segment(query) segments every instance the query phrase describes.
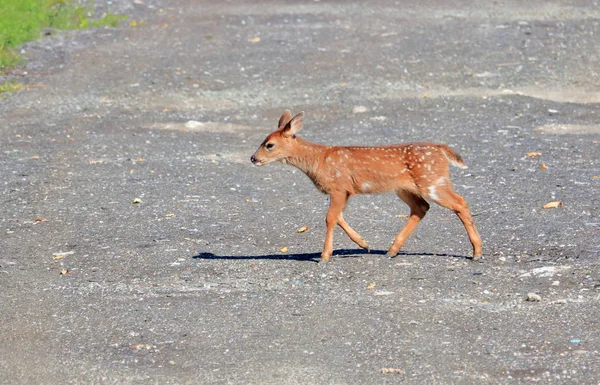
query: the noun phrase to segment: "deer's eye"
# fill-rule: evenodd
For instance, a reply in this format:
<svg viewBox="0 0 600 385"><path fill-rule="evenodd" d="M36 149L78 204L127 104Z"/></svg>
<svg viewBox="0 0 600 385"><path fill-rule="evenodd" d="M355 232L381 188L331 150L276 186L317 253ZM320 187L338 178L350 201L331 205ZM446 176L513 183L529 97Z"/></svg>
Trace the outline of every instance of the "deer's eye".
<svg viewBox="0 0 600 385"><path fill-rule="evenodd" d="M267 143L265 146L267 150L270 150L275 147L275 144L273 143Z"/></svg>

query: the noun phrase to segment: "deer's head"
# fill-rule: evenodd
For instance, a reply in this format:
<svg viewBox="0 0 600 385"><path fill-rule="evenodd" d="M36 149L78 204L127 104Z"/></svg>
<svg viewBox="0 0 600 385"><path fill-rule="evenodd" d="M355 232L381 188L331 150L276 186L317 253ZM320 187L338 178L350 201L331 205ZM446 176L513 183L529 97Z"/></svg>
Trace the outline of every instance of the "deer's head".
<svg viewBox="0 0 600 385"><path fill-rule="evenodd" d="M260 166L276 161L284 161L293 155L296 142L296 138L295 134L303 127L303 119L304 113L302 112L293 117L290 111L286 110L279 119L278 129L270 134L266 138L251 158L253 164Z"/></svg>

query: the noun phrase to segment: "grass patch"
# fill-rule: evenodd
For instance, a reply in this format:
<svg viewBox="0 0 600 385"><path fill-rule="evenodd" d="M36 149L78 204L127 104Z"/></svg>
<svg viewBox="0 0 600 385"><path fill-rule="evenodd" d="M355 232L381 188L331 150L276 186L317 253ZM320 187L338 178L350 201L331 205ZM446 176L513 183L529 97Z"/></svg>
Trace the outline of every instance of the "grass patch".
<svg viewBox="0 0 600 385"><path fill-rule="evenodd" d="M15 48L24 43L38 38L44 28L67 29L75 29L106 26L117 27L120 21L127 19L126 16L107 13L102 19L94 20L89 17L92 12L92 7L84 7L80 5L73 4L71 0L0 0L0 72L6 68L12 67L20 63L22 59Z"/></svg>
<svg viewBox="0 0 600 385"><path fill-rule="evenodd" d="M0 95L7 92L15 92L22 88L24 84L12 81L8 81L1 84L0 85Z"/></svg>

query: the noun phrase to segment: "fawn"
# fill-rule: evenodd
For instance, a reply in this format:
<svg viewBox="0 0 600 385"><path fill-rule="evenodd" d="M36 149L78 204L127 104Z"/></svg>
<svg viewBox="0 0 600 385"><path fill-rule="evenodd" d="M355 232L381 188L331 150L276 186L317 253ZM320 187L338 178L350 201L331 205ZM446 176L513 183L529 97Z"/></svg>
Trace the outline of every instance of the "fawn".
<svg viewBox="0 0 600 385"><path fill-rule="evenodd" d="M380 193L393 190L410 208L410 216L405 225L395 238L387 253L389 257L395 257L400 249L415 229L430 207L426 199L434 202L455 212L465 226L473 248L473 260L482 257L482 243L465 199L454 192L449 175L449 164L462 168L466 167L461 156L445 144L423 143L412 143L372 147L358 147L327 146L308 142L296 136L303 125L303 111L294 117L287 109L279 120L278 129L269 135L251 158L253 164L260 166L276 161L291 164L304 172L321 192L330 195L330 205L326 217L326 235L324 247L321 256L321 262L328 262L333 252L333 230L337 223L353 241L362 248L369 251L368 243L343 219L342 214L349 198L356 194Z"/></svg>

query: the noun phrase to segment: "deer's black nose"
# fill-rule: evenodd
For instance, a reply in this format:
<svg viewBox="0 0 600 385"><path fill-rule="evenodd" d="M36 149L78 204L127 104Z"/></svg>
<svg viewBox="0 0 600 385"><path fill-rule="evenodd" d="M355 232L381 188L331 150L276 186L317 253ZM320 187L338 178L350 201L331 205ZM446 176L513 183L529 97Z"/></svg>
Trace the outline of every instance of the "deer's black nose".
<svg viewBox="0 0 600 385"><path fill-rule="evenodd" d="M255 163L256 161L256 159L254 155L252 155L250 159L252 163Z"/></svg>

